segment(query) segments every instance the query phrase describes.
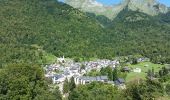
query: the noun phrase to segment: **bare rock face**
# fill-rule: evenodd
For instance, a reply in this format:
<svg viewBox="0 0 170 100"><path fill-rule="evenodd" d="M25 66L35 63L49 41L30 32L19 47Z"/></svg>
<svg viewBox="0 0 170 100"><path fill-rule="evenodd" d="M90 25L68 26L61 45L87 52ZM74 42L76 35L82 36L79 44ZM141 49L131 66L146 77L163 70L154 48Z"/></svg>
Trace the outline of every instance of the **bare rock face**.
<svg viewBox="0 0 170 100"><path fill-rule="evenodd" d="M153 16L158 14L161 13L167 13L169 8L164 5L159 3L155 0L123 0L120 4L109 6L103 5L103 4L98 2L95 0L65 0L65 4L66 3L75 8L77 8L81 10L86 12L95 13L97 15L103 15L109 18L110 19L112 19L116 17L119 12L123 10L126 7L131 10L136 11L138 10L139 11Z"/></svg>
<svg viewBox="0 0 170 100"><path fill-rule="evenodd" d="M64 2L75 8L77 8L83 11L88 12L95 13L97 15L104 15L109 18L112 19L122 10L123 10L123 8L127 5L124 3L117 5L110 6L106 6L101 3L100 3L95 0L67 0Z"/></svg>
<svg viewBox="0 0 170 100"><path fill-rule="evenodd" d="M160 13L167 13L168 12L168 8L164 5L159 3L155 0L128 0L129 4L128 2L128 8L134 11L138 10L139 11L145 13L149 15L156 15Z"/></svg>

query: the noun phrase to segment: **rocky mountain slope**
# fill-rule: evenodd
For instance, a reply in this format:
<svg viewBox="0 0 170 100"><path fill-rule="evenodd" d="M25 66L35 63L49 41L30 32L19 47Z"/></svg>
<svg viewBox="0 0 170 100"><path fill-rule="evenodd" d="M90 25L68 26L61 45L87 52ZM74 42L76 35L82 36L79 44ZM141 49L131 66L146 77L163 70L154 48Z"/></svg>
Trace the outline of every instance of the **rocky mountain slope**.
<svg viewBox="0 0 170 100"><path fill-rule="evenodd" d="M161 4L155 0L123 0L120 4L109 6L103 5L103 4L98 2L94 0L65 0L65 2L75 8L81 9L82 11L94 13L98 15L103 15L109 18L110 19L112 19L116 17L118 13L124 9L124 8L129 7L127 8L133 11L139 11L147 14L150 15L155 16L153 15L158 15L160 13L166 13L168 12L168 8L165 5Z"/></svg>

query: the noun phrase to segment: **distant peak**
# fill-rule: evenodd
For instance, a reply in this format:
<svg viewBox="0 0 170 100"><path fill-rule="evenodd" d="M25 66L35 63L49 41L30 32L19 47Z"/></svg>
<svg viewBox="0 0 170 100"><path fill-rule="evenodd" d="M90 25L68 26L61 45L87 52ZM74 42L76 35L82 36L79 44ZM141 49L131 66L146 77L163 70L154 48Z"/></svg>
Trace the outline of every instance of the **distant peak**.
<svg viewBox="0 0 170 100"><path fill-rule="evenodd" d="M97 0L65 0L65 4L66 3L72 6L72 7L80 9L86 12L94 13L98 15L103 15L111 19L115 18L119 12L123 10L125 7L129 7L127 8L133 11L139 11L153 16L158 14L160 13L164 13L168 12L168 7L167 7L163 4L161 4L155 0L122 0L122 2L121 3L116 5L108 6L96 1Z"/></svg>
<svg viewBox="0 0 170 100"><path fill-rule="evenodd" d="M138 10L141 12L151 15L156 15L160 13L164 13L168 12L168 8L164 5L159 3L159 2L156 1L158 0L124 0L128 2L128 8L135 11Z"/></svg>

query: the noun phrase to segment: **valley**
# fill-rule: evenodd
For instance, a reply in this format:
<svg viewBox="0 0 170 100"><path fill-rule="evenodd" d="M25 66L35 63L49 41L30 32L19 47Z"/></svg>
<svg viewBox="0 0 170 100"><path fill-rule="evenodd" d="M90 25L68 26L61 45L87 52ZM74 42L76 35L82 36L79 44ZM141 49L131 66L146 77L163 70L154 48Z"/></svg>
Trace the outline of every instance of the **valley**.
<svg viewBox="0 0 170 100"><path fill-rule="evenodd" d="M124 0L119 4L111 6L107 6L93 0L67 0L64 2L53 0L0 0L0 100L165 100L170 98L170 25L170 8L154 0Z"/></svg>

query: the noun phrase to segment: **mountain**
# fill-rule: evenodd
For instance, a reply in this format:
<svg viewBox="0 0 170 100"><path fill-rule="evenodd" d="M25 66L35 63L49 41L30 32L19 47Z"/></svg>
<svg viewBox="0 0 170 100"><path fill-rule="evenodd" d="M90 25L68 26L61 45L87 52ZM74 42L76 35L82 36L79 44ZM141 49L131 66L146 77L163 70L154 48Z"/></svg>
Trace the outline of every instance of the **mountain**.
<svg viewBox="0 0 170 100"><path fill-rule="evenodd" d="M97 35L100 36L100 34L104 33L99 23L94 19L90 18L84 13L67 5L57 1L53 0L0 0L0 27L0 54L1 52L0 59L0 65L8 63L18 63L22 62L31 63L37 63L39 64L46 63L46 59L44 59L44 51L48 53L52 53L53 55L60 56L66 55L67 57L75 55L79 55L78 51L82 52L87 51L90 44L91 40L93 40Z"/></svg>
<svg viewBox="0 0 170 100"><path fill-rule="evenodd" d="M145 56L151 58L152 61L156 63L160 62L164 63L168 63L170 58L170 53L168 52L170 49L170 21L169 12L164 14L163 13L153 16L147 14L138 10L132 10L127 6L121 10L113 20L111 20L104 16L99 16L99 17L92 13L87 13L83 12L64 3L59 2L55 0L0 0L0 37L0 54L0 65L3 66L10 63L27 63L46 64L48 59L51 59L51 55L58 57L63 56L73 58L78 58L82 59L87 60L91 58L97 58L112 59L116 56L139 55ZM89 14L94 15L89 17Z"/></svg>
<svg viewBox="0 0 170 100"><path fill-rule="evenodd" d="M83 11L97 14L98 15L103 15L109 18L110 19L112 19L116 17L120 11L122 11L124 8L129 7L127 8L133 11L137 11L137 10L141 12L145 13L149 15L153 15L151 16L157 15L161 13L167 13L168 11L168 7L164 6L166 5L161 4L155 0L123 0L120 4L109 6L103 5L103 4L98 2L95 0L66 0L65 2L75 8L77 8Z"/></svg>
<svg viewBox="0 0 170 100"><path fill-rule="evenodd" d="M106 6L101 3L98 2L94 0L65 0L65 2L75 8L77 8L83 11L88 12L94 13L98 15L102 15L106 16L111 19L114 17L116 17L116 16L126 5L126 3L123 3L119 5L110 6Z"/></svg>

